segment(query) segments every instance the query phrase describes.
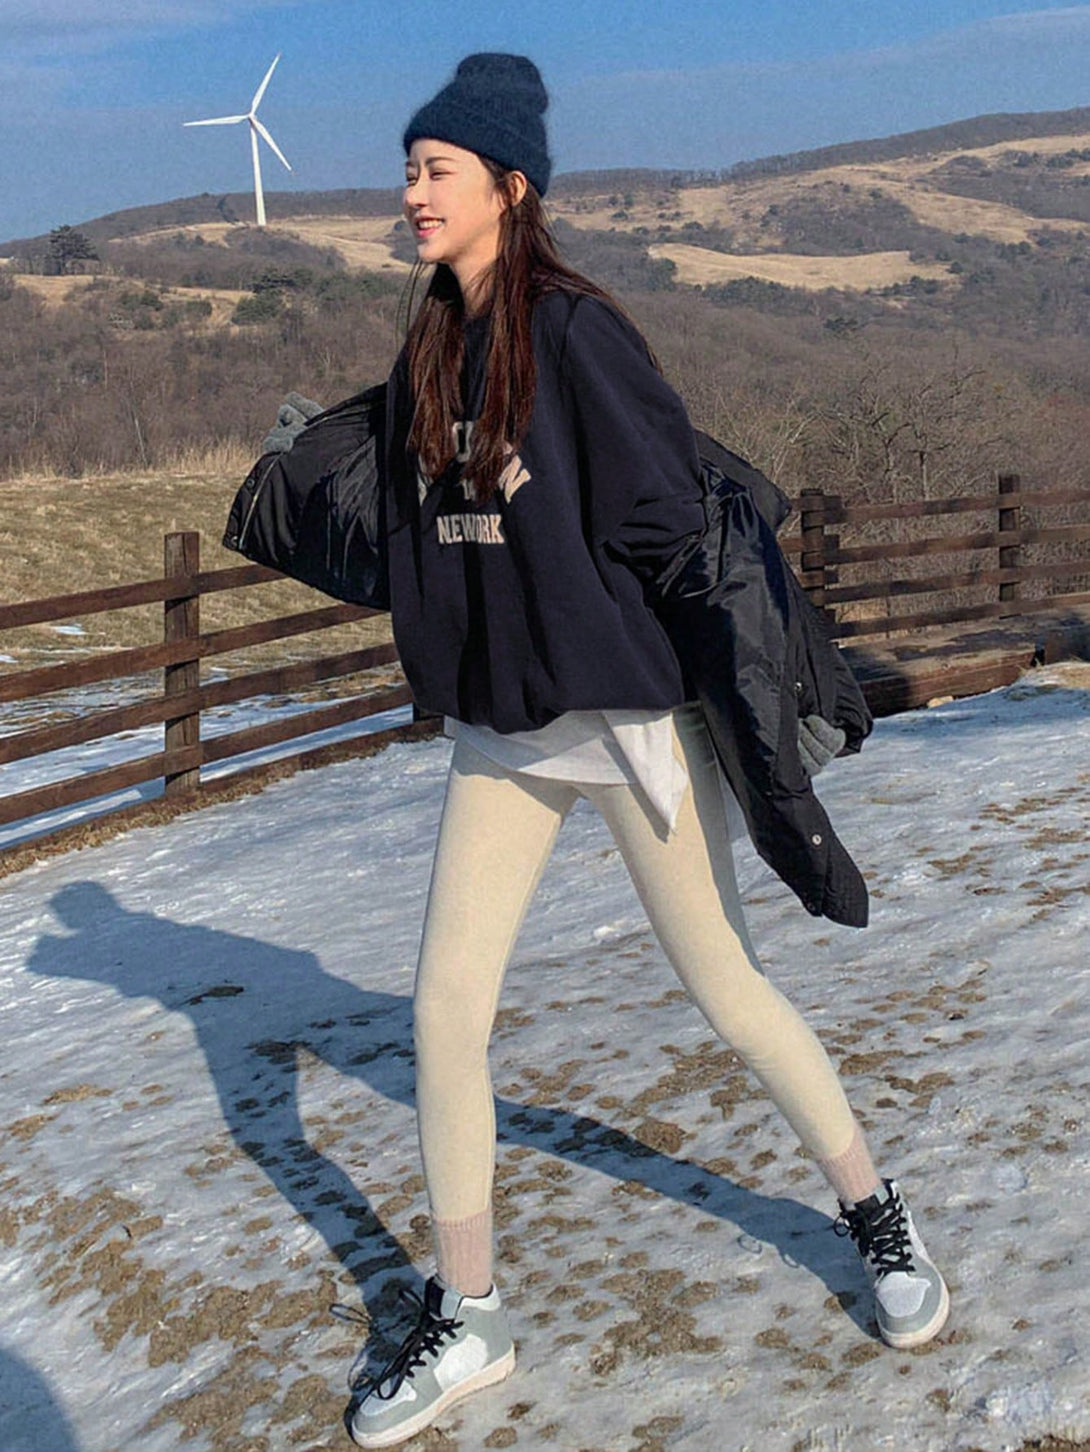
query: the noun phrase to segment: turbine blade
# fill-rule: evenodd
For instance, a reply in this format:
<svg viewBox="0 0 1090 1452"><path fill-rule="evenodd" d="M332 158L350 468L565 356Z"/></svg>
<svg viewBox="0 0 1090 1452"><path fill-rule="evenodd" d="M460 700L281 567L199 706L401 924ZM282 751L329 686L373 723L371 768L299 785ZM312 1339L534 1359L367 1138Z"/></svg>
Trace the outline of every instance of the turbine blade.
<svg viewBox="0 0 1090 1452"><path fill-rule="evenodd" d="M248 119L247 115L232 116L185 122L184 126L222 125L239 123Z"/></svg>
<svg viewBox="0 0 1090 1452"><path fill-rule="evenodd" d="M255 112L263 96L281 55L278 53L274 59L253 98L250 109L251 113Z"/></svg>
<svg viewBox="0 0 1090 1452"><path fill-rule="evenodd" d="M293 170L290 164L263 123L255 117L251 115L250 120L252 126L263 138L283 164L289 171Z"/></svg>

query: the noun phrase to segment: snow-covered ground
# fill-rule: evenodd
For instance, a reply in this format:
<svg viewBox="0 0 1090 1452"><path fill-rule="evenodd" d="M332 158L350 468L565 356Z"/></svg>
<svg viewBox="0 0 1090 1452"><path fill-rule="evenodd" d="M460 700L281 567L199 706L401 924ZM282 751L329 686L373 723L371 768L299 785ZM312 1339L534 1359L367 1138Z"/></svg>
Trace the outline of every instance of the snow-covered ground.
<svg viewBox="0 0 1090 1452"><path fill-rule="evenodd" d="M436 1449L553 1448L569 1452L874 1452L1000 1451L1043 1436L1090 1438L1086 1232L1090 1161L1088 1014L1090 679L1059 667L992 694L882 721L860 757L833 764L820 783L832 818L871 878L873 926L859 933L810 918L746 849L739 861L752 924L770 973L806 1012L834 1055L886 1171L900 1177L952 1286L954 1313L941 1338L915 1353L893 1353L876 1341L853 1247L832 1233L831 1197L759 1091L684 999L648 930L607 833L585 807L568 822L511 963L497 1031L499 1277L519 1341L519 1369L506 1384L467 1402L415 1445ZM4 1452L258 1452L344 1447L345 1376L371 1322L406 1324L395 1294L427 1260L412 1108L411 974L449 745L437 739L297 776L263 792L41 864L0 883L0 999L5 1027L0 1148L0 1449Z"/></svg>

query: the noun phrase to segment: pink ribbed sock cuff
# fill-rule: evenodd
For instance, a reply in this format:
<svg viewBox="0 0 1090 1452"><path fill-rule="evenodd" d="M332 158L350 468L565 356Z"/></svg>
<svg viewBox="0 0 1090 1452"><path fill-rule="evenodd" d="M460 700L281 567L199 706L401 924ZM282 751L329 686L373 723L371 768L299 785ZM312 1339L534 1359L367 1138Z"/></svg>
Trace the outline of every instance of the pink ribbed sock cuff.
<svg viewBox="0 0 1090 1452"><path fill-rule="evenodd" d="M818 1158L817 1163L841 1203L849 1206L871 1195L879 1188L880 1184L867 1144L860 1127L856 1124L852 1139L844 1152L832 1158Z"/></svg>
<svg viewBox="0 0 1090 1452"><path fill-rule="evenodd" d="M492 1211L488 1209L475 1216L458 1220L444 1220L433 1217L432 1224L439 1278L449 1287L471 1297L486 1296L492 1287L493 1232Z"/></svg>

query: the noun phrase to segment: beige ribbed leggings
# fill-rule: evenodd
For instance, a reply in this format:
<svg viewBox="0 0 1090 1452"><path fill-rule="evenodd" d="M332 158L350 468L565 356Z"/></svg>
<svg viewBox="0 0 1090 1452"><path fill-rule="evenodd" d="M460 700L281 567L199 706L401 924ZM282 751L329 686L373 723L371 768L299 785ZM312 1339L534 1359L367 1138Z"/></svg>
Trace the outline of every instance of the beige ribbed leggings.
<svg viewBox="0 0 1090 1452"><path fill-rule="evenodd" d="M702 721L695 713L675 713L675 749L684 755L690 780L674 831L668 834L638 786L581 785L509 773L460 741L455 746L432 873L414 1000L418 1125L441 1276L466 1294L484 1294L491 1281L491 1197L495 1148L495 1116L487 1053L499 992L511 949L562 822L579 795L588 797L608 824L660 943L689 994L713 1028L751 1068L844 1201L862 1198L877 1186L877 1177L835 1071L814 1033L760 970L743 918L714 751Z"/></svg>

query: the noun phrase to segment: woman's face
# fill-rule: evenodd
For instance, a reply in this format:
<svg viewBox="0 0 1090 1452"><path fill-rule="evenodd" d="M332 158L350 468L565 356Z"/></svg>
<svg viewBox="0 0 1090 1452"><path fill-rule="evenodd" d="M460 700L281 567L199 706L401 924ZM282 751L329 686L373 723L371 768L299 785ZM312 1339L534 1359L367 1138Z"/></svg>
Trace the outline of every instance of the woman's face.
<svg viewBox="0 0 1090 1452"><path fill-rule="evenodd" d="M414 141L406 163L403 210L415 240L419 260L424 263L446 263L454 272L465 296L475 279L494 262L499 248L500 220L505 207L503 196L477 154L443 141L421 138Z"/></svg>

